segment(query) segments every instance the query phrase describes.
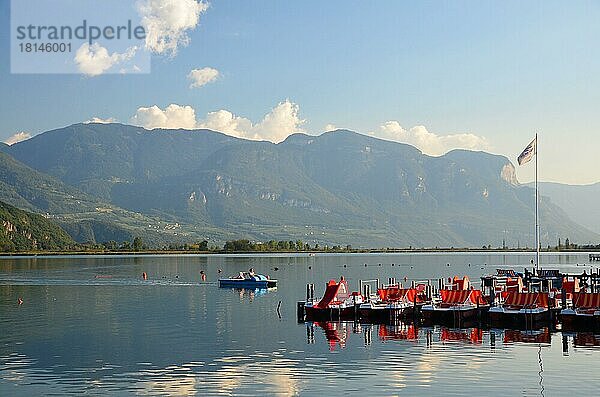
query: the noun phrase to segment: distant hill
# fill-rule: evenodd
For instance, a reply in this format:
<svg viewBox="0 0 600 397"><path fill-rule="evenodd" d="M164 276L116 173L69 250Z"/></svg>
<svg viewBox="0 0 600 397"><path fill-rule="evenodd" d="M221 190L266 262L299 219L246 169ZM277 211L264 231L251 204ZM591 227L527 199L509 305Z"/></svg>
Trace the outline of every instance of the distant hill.
<svg viewBox="0 0 600 397"><path fill-rule="evenodd" d="M518 184L513 166L506 157L457 149L439 157L429 157L410 145L386 141L345 130L331 131L318 136L295 134L279 144L244 140L207 130L151 130L119 124L77 124L47 132L11 146L7 153L39 172L51 175L65 184L118 208L175 225L172 237L187 239L207 237L213 241L244 237L260 241L275 239L301 239L312 244L352 244L356 246L381 247L465 246L478 247L485 245L500 246L504 239L509 246L533 246L533 189ZM600 241L600 236L573 222L560 208L544 197L541 202L542 226L542 244L555 244L558 236L571 236L572 241Z"/></svg>
<svg viewBox="0 0 600 397"><path fill-rule="evenodd" d="M55 178L35 170L16 160L8 154L0 152L0 199L11 203L21 208L56 214L94 211L95 207L99 205L100 200L84 193L66 184Z"/></svg>
<svg viewBox="0 0 600 397"><path fill-rule="evenodd" d="M188 230L175 230L164 229L174 222L169 218L145 215L125 210L67 184L54 177L31 168L5 153L0 153L0 200L25 210L43 214L60 224L77 242L86 243L104 242L110 240L120 241L131 240L135 235L144 236L146 242L158 244L181 240L177 233L178 231L185 239L194 228L188 225Z"/></svg>
<svg viewBox="0 0 600 397"><path fill-rule="evenodd" d="M565 211L571 219L580 224L597 233L600 233L600 183L585 185L572 185L548 182L539 182L540 194L548 197ZM534 184L528 184L531 188ZM564 236L563 239L569 236Z"/></svg>
<svg viewBox="0 0 600 397"><path fill-rule="evenodd" d="M40 215L27 212L16 208L0 201L0 251L17 251L40 250L65 250L71 248L75 245L75 241L63 230L56 224Z"/></svg>

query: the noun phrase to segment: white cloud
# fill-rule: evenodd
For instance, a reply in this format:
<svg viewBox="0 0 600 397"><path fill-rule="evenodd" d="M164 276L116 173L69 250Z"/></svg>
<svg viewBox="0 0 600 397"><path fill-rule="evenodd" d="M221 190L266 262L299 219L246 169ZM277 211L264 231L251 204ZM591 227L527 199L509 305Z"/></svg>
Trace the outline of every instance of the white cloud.
<svg viewBox="0 0 600 397"><path fill-rule="evenodd" d="M201 69L193 69L187 76L189 80L191 80L190 88L199 88L211 82L216 80L219 76L219 71L213 68L205 67Z"/></svg>
<svg viewBox="0 0 600 397"><path fill-rule="evenodd" d="M28 139L31 138L31 134L27 132L22 131L16 133L5 140L4 143L11 145Z"/></svg>
<svg viewBox="0 0 600 397"><path fill-rule="evenodd" d="M255 124L247 118L238 116L227 110L221 110L210 112L202 120L196 120L195 111L191 106L184 106L172 104L163 110L155 105L151 107L140 107L130 121L134 124L148 129L161 128L175 129L180 128L186 129L203 128L221 132L236 137L255 140L265 140L277 143L283 141L290 135L297 132L302 132L301 126L304 122L299 116L299 105L287 100L280 103L267 113L261 121Z"/></svg>
<svg viewBox="0 0 600 397"><path fill-rule="evenodd" d="M193 0L140 0L137 4L137 9L141 19L141 24L145 27L146 33L145 45L147 50L159 54L165 54L176 55L179 46L186 46L190 41L188 32L196 28L199 22L200 15L208 9L209 5L205 2Z"/></svg>
<svg viewBox="0 0 600 397"><path fill-rule="evenodd" d="M333 131L339 128L333 124L330 123L325 125L324 130L326 132L331 131Z"/></svg>
<svg viewBox="0 0 600 397"><path fill-rule="evenodd" d="M95 76L100 75L119 63L129 60L134 56L137 50L137 47L129 47L126 52L121 54L116 52L109 54L108 50L97 43L90 45L86 41L77 51L74 60L80 72L89 76Z"/></svg>
<svg viewBox="0 0 600 397"><path fill-rule="evenodd" d="M248 119L243 117L237 116L226 110L222 110L208 113L205 119L198 123L199 128L205 128L225 133L237 137L254 140L266 140L271 142L278 143L284 140L290 135L297 132L302 132L301 125L305 122L298 117L299 110L299 106L291 101L287 100L281 102L268 113L264 117L260 122L254 124Z"/></svg>
<svg viewBox="0 0 600 397"><path fill-rule="evenodd" d="M198 128L203 128L221 132L230 135L238 137L246 138L248 134L253 128L252 122L249 119L235 115L229 111L225 110L218 110L220 111L209 112L204 119L198 122Z"/></svg>
<svg viewBox="0 0 600 397"><path fill-rule="evenodd" d="M84 124L90 124L94 123L101 124L105 124L114 123L118 121L115 118L111 117L105 119L97 117L93 117L90 119L85 121Z"/></svg>
<svg viewBox="0 0 600 397"><path fill-rule="evenodd" d="M194 109L190 106L182 106L175 104L171 104L163 110L155 105L151 107L140 107L131 119L132 124L141 126L147 129L161 128L170 129L192 129L196 128L196 119Z"/></svg>
<svg viewBox="0 0 600 397"><path fill-rule="evenodd" d="M369 134L383 139L410 144L418 148L423 152L430 155L437 156L441 155L453 149L459 148L473 150L489 150L490 146L486 138L469 133L465 133L445 135L438 135L427 130L425 126L419 125L411 128L407 130L402 127L399 122L394 120L385 122L378 130Z"/></svg>
<svg viewBox="0 0 600 397"><path fill-rule="evenodd" d="M291 101L287 100L280 103L276 106L264 117L262 121L253 127L252 132L249 137L251 139L262 140L266 140L277 143L283 141L290 135L297 132L302 132L301 125L306 121L299 118L299 106Z"/></svg>

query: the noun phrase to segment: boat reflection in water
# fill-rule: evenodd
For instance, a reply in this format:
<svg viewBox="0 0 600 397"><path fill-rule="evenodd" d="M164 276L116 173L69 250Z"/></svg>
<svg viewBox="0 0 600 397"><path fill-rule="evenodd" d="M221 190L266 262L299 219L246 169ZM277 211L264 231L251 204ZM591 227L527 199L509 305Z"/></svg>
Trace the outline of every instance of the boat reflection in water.
<svg viewBox="0 0 600 397"><path fill-rule="evenodd" d="M340 321L334 322L323 321L319 322L306 322L307 334L307 344L315 344L315 330L321 328L331 351L335 351L336 347L345 348L348 340L351 334L362 334L364 337L364 344L368 347L372 342L373 333L376 333L380 341L384 342L394 340L398 340L417 341L419 337L419 329L413 324L398 323L394 325L376 324L362 324L357 322L347 321Z"/></svg>
<svg viewBox="0 0 600 397"><path fill-rule="evenodd" d="M378 326L378 336L381 341L395 340L399 340L416 341L419 339L419 328L413 324L400 323L400 324L391 325L387 325L383 324Z"/></svg>
<svg viewBox="0 0 600 397"><path fill-rule="evenodd" d="M478 328L456 329L444 327L422 328L413 323L406 323L400 322L392 325L388 324L369 324L347 321L340 321L332 322L322 321L320 322L306 322L308 344L314 344L318 334L318 328L322 330L331 351L337 348L345 348L352 334L362 334L364 338L364 343L366 347L372 344L373 334L382 343L390 341L424 342L428 345L435 343L458 342L476 344L483 343L484 330Z"/></svg>
<svg viewBox="0 0 600 397"><path fill-rule="evenodd" d="M490 332L497 332L502 334L502 339L504 344L517 343L522 343L551 344L551 334L548 326L540 329L534 330L525 330L505 329L501 331L494 330Z"/></svg>
<svg viewBox="0 0 600 397"><path fill-rule="evenodd" d="M459 342L475 344L481 344L483 341L483 330L479 328L459 329L454 329L442 327L440 333L440 341L445 342Z"/></svg>
<svg viewBox="0 0 600 397"><path fill-rule="evenodd" d="M326 340L329 345L329 350L334 351L338 345L341 348L345 348L350 332L351 327L354 333L361 333L360 329L355 328L360 327L358 324L351 322L325 322L306 322L307 332L307 344L315 344L315 328L320 328L323 330Z"/></svg>
<svg viewBox="0 0 600 397"><path fill-rule="evenodd" d="M319 322L306 322L307 338L307 343L312 344L321 339L319 330L321 330L330 351L346 348L349 340L353 334L363 336L365 346L372 345L374 336L381 343L392 341L418 343L423 343L428 347L439 344L489 345L493 349L500 344L507 346L518 344L551 345L553 333L549 327L531 330L507 329L498 329L484 330L478 327L466 328L452 328L443 326L421 327L413 323L406 323L400 322L393 325L387 324L367 324L349 321L321 321ZM563 353L568 354L571 338L573 347L600 348L600 335L586 332L574 333L558 332L553 335L562 335Z"/></svg>
<svg viewBox="0 0 600 397"><path fill-rule="evenodd" d="M600 335L593 332L577 332L573 333L569 332L562 332L562 345L563 355L567 356L570 355L570 351L571 347L575 349L600 349Z"/></svg>
<svg viewBox="0 0 600 397"><path fill-rule="evenodd" d="M595 334L590 332L580 332L572 335L573 339L573 343L574 347L600 347L600 335Z"/></svg>
<svg viewBox="0 0 600 397"><path fill-rule="evenodd" d="M252 301L257 298L259 298L267 294L272 291L276 290L276 288L228 288L227 290L231 291L231 292L239 295L240 302L241 301L247 300Z"/></svg>

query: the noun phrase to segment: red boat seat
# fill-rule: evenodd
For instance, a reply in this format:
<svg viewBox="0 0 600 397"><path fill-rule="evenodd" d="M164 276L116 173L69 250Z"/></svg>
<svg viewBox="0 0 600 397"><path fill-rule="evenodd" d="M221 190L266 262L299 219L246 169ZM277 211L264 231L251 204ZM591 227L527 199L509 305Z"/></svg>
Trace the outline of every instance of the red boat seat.
<svg viewBox="0 0 600 397"><path fill-rule="evenodd" d="M470 290L454 290L442 289L440 291L442 302L442 306L450 306L464 304L468 300L470 295L472 291Z"/></svg>
<svg viewBox="0 0 600 397"><path fill-rule="evenodd" d="M576 309L581 309L585 310L586 309L591 311L600 310L600 293L595 293L573 292L573 307Z"/></svg>
<svg viewBox="0 0 600 397"><path fill-rule="evenodd" d="M383 288L378 290L378 294L381 300L385 302L396 302L405 299L412 303L418 303L423 302L423 298L421 293L414 288L404 289L396 287L392 287L388 288Z"/></svg>
<svg viewBox="0 0 600 397"><path fill-rule="evenodd" d="M515 309L532 308L548 308L548 293L534 292L536 293L529 293L509 292L506 297L503 306L509 308Z"/></svg>

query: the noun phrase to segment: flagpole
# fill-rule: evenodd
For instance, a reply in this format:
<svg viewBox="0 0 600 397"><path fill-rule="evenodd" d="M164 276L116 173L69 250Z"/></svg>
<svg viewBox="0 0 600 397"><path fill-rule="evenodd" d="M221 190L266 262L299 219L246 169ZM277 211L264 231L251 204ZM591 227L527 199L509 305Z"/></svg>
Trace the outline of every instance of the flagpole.
<svg viewBox="0 0 600 397"><path fill-rule="evenodd" d="M535 142L536 140L535 153L535 228L536 258L536 271L539 270L540 254L540 246L539 223L539 214L538 210L539 204L538 193L539 195L538 184L538 135L536 132Z"/></svg>

